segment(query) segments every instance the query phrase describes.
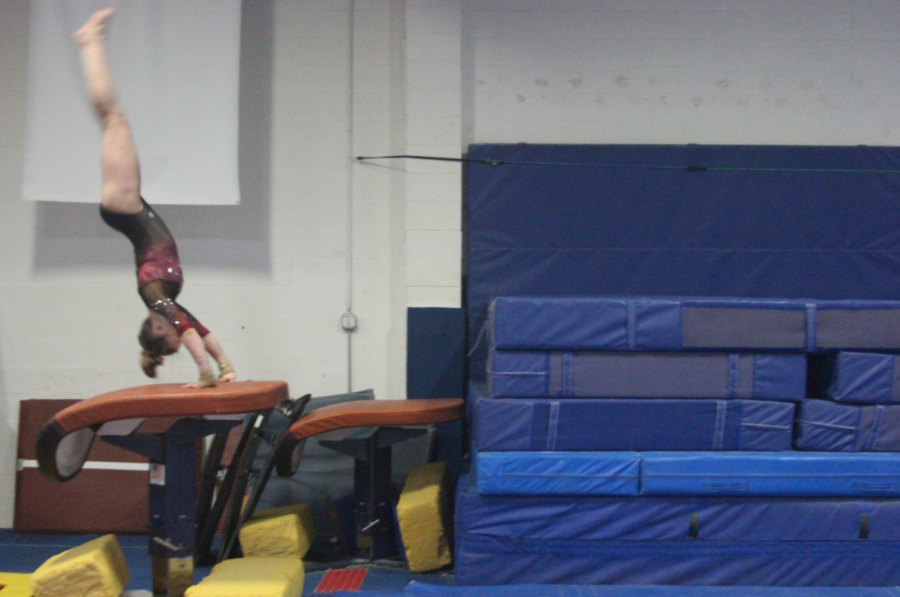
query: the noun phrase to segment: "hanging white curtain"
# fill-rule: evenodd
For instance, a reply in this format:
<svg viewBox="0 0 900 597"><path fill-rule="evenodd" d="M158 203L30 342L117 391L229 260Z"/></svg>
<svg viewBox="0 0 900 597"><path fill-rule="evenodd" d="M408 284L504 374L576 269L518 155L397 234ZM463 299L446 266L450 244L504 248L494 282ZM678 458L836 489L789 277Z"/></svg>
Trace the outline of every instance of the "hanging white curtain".
<svg viewBox="0 0 900 597"><path fill-rule="evenodd" d="M151 204L239 204L238 165L238 109L241 0L31 0L30 9L26 138L23 190L24 199L75 202L100 202L100 129L89 101L72 35L95 10L109 6L117 7L108 34L109 59L118 98L131 124L141 163L142 194Z"/></svg>

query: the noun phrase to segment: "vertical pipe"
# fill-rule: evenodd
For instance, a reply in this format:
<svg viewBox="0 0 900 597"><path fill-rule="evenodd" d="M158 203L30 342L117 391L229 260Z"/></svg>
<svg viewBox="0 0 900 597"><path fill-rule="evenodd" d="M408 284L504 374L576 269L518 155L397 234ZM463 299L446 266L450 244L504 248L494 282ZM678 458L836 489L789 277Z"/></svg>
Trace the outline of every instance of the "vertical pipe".
<svg viewBox="0 0 900 597"><path fill-rule="evenodd" d="M344 329L347 336L347 389L348 393L353 391L352 375L352 337L355 327L355 317L352 310L353 304L353 233L354 161L353 157L354 143L354 92L355 88L354 75L355 0L349 0L348 45L348 91L347 114L347 183L346 246L346 272L347 276L346 285L346 311L345 316L342 320Z"/></svg>

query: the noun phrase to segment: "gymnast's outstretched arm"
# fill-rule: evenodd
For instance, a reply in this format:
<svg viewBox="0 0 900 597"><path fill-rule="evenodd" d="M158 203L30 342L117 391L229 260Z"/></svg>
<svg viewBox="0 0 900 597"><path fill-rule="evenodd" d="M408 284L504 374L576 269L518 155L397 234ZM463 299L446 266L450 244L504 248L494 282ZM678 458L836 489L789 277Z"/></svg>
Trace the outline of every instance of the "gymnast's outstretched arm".
<svg viewBox="0 0 900 597"><path fill-rule="evenodd" d="M191 354L200 371L200 378L196 383L185 384L185 388L197 388L215 385L216 381L223 382L230 382L235 380L235 372L217 339L210 332L201 338L196 329L192 328L181 335L181 341ZM217 380L212 370L207 353L214 358L220 369L220 374Z"/></svg>
<svg viewBox="0 0 900 597"><path fill-rule="evenodd" d="M227 382L235 381L236 375L234 369L217 339L211 332L202 338L207 352L218 364L220 371L218 381Z"/></svg>
<svg viewBox="0 0 900 597"><path fill-rule="evenodd" d="M199 370L200 376L198 381L184 385L185 388L195 388L211 386L215 384L216 378L211 366L208 358L204 341L200 336L196 329L190 328L183 333L180 337L180 341L187 349L193 358Z"/></svg>

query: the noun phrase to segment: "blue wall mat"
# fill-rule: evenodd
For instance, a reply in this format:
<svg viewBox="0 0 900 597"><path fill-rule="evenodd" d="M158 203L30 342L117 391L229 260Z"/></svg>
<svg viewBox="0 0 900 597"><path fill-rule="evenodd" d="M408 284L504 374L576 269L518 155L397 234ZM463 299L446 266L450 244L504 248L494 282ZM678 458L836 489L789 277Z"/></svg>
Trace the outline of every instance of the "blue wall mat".
<svg viewBox="0 0 900 597"><path fill-rule="evenodd" d="M463 309L449 308L409 308L407 312L407 398L444 398L465 396L465 313ZM463 466L464 426L463 420L436 425L434 460L447 462L452 478L458 476Z"/></svg>
<svg viewBox="0 0 900 597"><path fill-rule="evenodd" d="M408 308L407 313L407 394L409 398L433 398L462 397L464 393L465 327L465 314L463 309L447 308Z"/></svg>
<svg viewBox="0 0 900 597"><path fill-rule="evenodd" d="M842 299L896 299L900 292L900 210L895 209L900 190L900 175L872 170L900 170L900 148L870 147L643 145L482 145L469 146L470 158L503 160L505 165L468 164L466 182L469 334L472 345L484 322L489 301L497 296L683 296Z"/></svg>

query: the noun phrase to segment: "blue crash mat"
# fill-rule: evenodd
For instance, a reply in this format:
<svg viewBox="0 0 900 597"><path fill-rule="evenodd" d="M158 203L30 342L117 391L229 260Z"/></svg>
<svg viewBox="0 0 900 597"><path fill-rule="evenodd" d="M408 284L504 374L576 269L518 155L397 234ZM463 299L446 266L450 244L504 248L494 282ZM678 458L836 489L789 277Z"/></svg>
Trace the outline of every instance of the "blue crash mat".
<svg viewBox="0 0 900 597"><path fill-rule="evenodd" d="M860 454L785 452L777 453L727 452L721 453L699 452L689 453L656 452L641 454L640 491L642 495L670 496L675 495L771 496L900 497L900 454Z"/></svg>
<svg viewBox="0 0 900 597"><path fill-rule="evenodd" d="M519 583L757 585L808 586L894 586L900 584L900 500L867 499L676 497L566 497L482 496L464 475L457 489L454 574L458 585L514 584Z"/></svg>
<svg viewBox="0 0 900 597"><path fill-rule="evenodd" d="M484 495L556 495L734 496L900 497L900 454L865 454L781 452L478 452L473 462L478 492Z"/></svg>
<svg viewBox="0 0 900 597"><path fill-rule="evenodd" d="M579 540L548 541L457 533L455 537L454 577L457 585L474 585L530 583L562 584L689 585L753 585L772 586L871 587L900 585L900 542L742 542L665 541L648 543L625 541L586 542Z"/></svg>
<svg viewBox="0 0 900 597"><path fill-rule="evenodd" d="M810 358L808 371L810 397L825 398L841 402L877 404L900 403L900 356L891 354L847 352L814 355Z"/></svg>
<svg viewBox="0 0 900 597"><path fill-rule="evenodd" d="M706 350L760 352L776 350L810 352L822 350L900 349L900 301L822 301L794 299L679 297L521 297L497 297L490 303L486 325L490 346L505 350L604 350L627 351Z"/></svg>
<svg viewBox="0 0 900 597"><path fill-rule="evenodd" d="M859 542L862 537L879 542L900 541L900 500L889 498L827 498L823 497L627 496L496 496L479 494L475 480L463 474L457 488L456 518L457 531L489 536L546 540L623 541L647 542L700 540L710 542L746 541L751 542Z"/></svg>
<svg viewBox="0 0 900 597"><path fill-rule="evenodd" d="M506 399L486 398L470 393L471 417L475 446L482 451L603 451L732 450L775 451L791 449L795 404L787 402L740 400L665 399Z"/></svg>
<svg viewBox="0 0 900 597"><path fill-rule="evenodd" d="M488 391L494 397L536 397L543 396L566 397L712 398L728 398L798 400L806 394L806 356L799 354L658 353L494 351L489 354L488 371Z"/></svg>
<svg viewBox="0 0 900 597"><path fill-rule="evenodd" d="M494 348L509 350L710 350L783 350L804 351L807 347L807 317L808 302L797 300L649 297L499 297L491 302L487 320L489 339Z"/></svg>
<svg viewBox="0 0 900 597"><path fill-rule="evenodd" d="M833 351L846 350L888 351L900 349L900 301L890 300L834 300L817 302L815 309L815 350Z"/></svg>
<svg viewBox="0 0 900 597"><path fill-rule="evenodd" d="M900 452L900 405L873 405L867 406L837 403L825 400L805 400L800 403L796 428L795 447L799 450L857 452Z"/></svg>
<svg viewBox="0 0 900 597"><path fill-rule="evenodd" d="M483 495L599 495L638 496L640 488L640 454L636 452L479 452L474 455L474 473L478 492Z"/></svg>

